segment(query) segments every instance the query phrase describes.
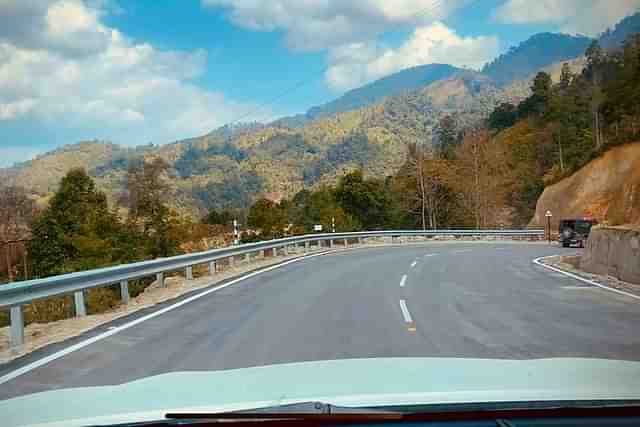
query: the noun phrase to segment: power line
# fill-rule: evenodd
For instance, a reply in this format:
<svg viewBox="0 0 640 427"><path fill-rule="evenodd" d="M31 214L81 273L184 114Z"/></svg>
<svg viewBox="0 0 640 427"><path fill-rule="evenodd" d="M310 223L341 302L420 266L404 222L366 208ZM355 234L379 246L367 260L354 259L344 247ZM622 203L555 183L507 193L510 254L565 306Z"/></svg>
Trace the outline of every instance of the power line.
<svg viewBox="0 0 640 427"><path fill-rule="evenodd" d="M266 112L266 107L270 107L274 105L279 101L299 89L312 83L316 82L318 78L325 74L331 67L329 64L317 72L310 74L315 77L311 79L306 78L302 79L273 98L260 104L254 109L243 114L231 121L227 122L224 126L230 126L256 114L260 112ZM429 12L440 11L442 8L442 0L432 0L430 6L413 15L415 19ZM434 19L440 19L439 15L434 17ZM401 24L397 24L399 27Z"/></svg>

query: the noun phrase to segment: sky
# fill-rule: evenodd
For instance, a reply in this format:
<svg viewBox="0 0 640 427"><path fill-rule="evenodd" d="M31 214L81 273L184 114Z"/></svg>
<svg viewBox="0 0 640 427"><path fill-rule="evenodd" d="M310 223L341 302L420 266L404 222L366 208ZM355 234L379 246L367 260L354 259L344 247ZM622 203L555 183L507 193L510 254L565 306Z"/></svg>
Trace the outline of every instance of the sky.
<svg viewBox="0 0 640 427"><path fill-rule="evenodd" d="M346 91L408 67L431 63L444 63L476 69L537 32L547 31L594 36L640 8L639 0L237 0L0 0L0 167L5 167L66 144L98 139L129 146L152 143L161 144L205 134L224 124L252 121L264 122L286 115L306 112L308 108L334 99Z"/></svg>

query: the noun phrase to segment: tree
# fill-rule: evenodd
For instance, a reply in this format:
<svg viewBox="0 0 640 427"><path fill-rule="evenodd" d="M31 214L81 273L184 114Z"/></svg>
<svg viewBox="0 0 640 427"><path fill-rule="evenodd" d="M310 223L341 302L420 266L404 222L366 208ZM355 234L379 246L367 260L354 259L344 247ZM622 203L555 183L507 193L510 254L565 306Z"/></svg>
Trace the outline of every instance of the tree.
<svg viewBox="0 0 640 427"><path fill-rule="evenodd" d="M459 161L459 179L455 181L456 189L462 197L463 205L473 216L476 228L495 227L501 210L504 206L505 189L504 185L507 166L500 146L490 139L489 133L483 129L468 131L457 153Z"/></svg>
<svg viewBox="0 0 640 427"><path fill-rule="evenodd" d="M172 230L175 223L175 216L170 210L165 202L169 192L169 188L165 178L168 170L168 164L160 158L155 158L150 161L142 161L131 165L128 171L126 188L127 193L123 200L129 209L129 225L134 229L141 232L145 239L146 247L145 253L152 257L165 257L173 255L177 252L178 242Z"/></svg>
<svg viewBox="0 0 640 427"><path fill-rule="evenodd" d="M249 226L260 230L260 234L263 239L270 239L283 237L284 231L287 224L287 219L284 211L277 203L265 198L257 200L251 207L247 218L247 222Z"/></svg>
<svg viewBox="0 0 640 427"><path fill-rule="evenodd" d="M212 225L223 225L228 226L234 218L234 216L232 212L228 210L224 210L220 211L215 209L211 209L204 219L204 223Z"/></svg>
<svg viewBox="0 0 640 427"><path fill-rule="evenodd" d="M518 116L522 118L532 116L539 118L544 115L547 105L551 95L552 83L551 76L545 72L539 72L535 77L531 86L532 95L520 103L518 107Z"/></svg>
<svg viewBox="0 0 640 427"><path fill-rule="evenodd" d="M410 145L407 162L397 175L396 182L400 187L396 192L402 195L402 203L408 212L418 217L422 229L436 229L447 224L452 224L460 219L453 214L455 203L455 197L450 188L450 181L455 173L453 166L454 161L444 159L430 158L421 145Z"/></svg>
<svg viewBox="0 0 640 427"><path fill-rule="evenodd" d="M489 128L495 130L499 131L510 127L514 125L517 119L517 108L513 104L507 103L502 103L494 109L490 115L488 120L488 124Z"/></svg>
<svg viewBox="0 0 640 427"><path fill-rule="evenodd" d="M459 140L457 127L458 127L455 117L451 115L446 115L440 119L436 128L436 140L434 145L436 156L440 158L451 159L455 156L455 148Z"/></svg>
<svg viewBox="0 0 640 427"><path fill-rule="evenodd" d="M335 188L322 186L314 191L302 190L294 196L293 200L288 205L288 218L294 224L301 227L308 232L313 231L313 225L322 225L324 231L331 231L335 224L335 231L353 231L360 228L361 224L351 215L346 213L337 200Z"/></svg>
<svg viewBox="0 0 640 427"><path fill-rule="evenodd" d="M596 39L590 46L585 53L587 60L587 65L583 73L589 78L591 85L591 109L593 120L593 132L595 147L600 148L603 143L603 138L600 109L605 100L601 85L603 76L603 69L606 62L606 55Z"/></svg>
<svg viewBox="0 0 640 427"><path fill-rule="evenodd" d="M559 86L562 92L566 91L569 87L574 77L572 72L571 71L569 64L565 62L562 66L559 84Z"/></svg>
<svg viewBox="0 0 640 427"><path fill-rule="evenodd" d="M25 239L28 235L30 231L29 226L35 214L36 210L35 203L27 195L24 189L17 187L4 187L0 189L0 243ZM7 243L5 250L5 259L9 282L14 281L14 274L11 256Z"/></svg>
<svg viewBox="0 0 640 427"><path fill-rule="evenodd" d="M122 225L113 211L109 211L105 194L96 189L95 184L83 169L72 169L62 180L58 190L52 198L49 205L34 222L32 233L33 237L28 246L34 266L34 271L37 276L44 277L50 275L96 268L121 262L120 240L123 234Z"/></svg>
<svg viewBox="0 0 640 427"><path fill-rule="evenodd" d="M385 192L384 182L379 180L373 179L365 180L361 170L357 170L346 175L341 178L336 188L335 196L337 201L344 211L358 221L364 229L375 229L384 227L388 219L389 200Z"/></svg>

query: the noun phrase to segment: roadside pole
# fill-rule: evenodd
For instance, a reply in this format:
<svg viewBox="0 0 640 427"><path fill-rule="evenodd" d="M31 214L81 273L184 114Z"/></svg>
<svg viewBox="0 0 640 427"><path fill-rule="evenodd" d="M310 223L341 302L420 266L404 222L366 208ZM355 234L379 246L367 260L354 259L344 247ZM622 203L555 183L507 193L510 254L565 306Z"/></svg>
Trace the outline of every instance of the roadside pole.
<svg viewBox="0 0 640 427"><path fill-rule="evenodd" d="M547 210L545 216L547 219L547 228L548 242L550 246L551 244L551 220L552 216L553 216L550 210Z"/></svg>
<svg viewBox="0 0 640 427"><path fill-rule="evenodd" d="M233 222L234 232L234 240L233 244L236 245L240 244L239 243L238 223L234 218Z"/></svg>

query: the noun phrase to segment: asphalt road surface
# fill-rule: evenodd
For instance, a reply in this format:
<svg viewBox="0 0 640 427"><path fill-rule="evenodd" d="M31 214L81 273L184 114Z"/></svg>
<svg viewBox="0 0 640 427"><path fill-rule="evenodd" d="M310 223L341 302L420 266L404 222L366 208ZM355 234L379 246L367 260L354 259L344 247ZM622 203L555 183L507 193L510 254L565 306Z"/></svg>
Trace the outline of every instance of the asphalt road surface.
<svg viewBox="0 0 640 427"><path fill-rule="evenodd" d="M587 357L640 360L640 301L571 279L533 264L532 260L540 256L578 251L538 244L516 243L443 243L362 249L320 256L288 264L231 285L77 350L0 385L0 399L59 388L115 384L172 371L229 369L289 362L349 358L420 356L523 359L555 357ZM0 377L63 349L172 304L179 299L103 326L79 337L46 348L0 367Z"/></svg>

